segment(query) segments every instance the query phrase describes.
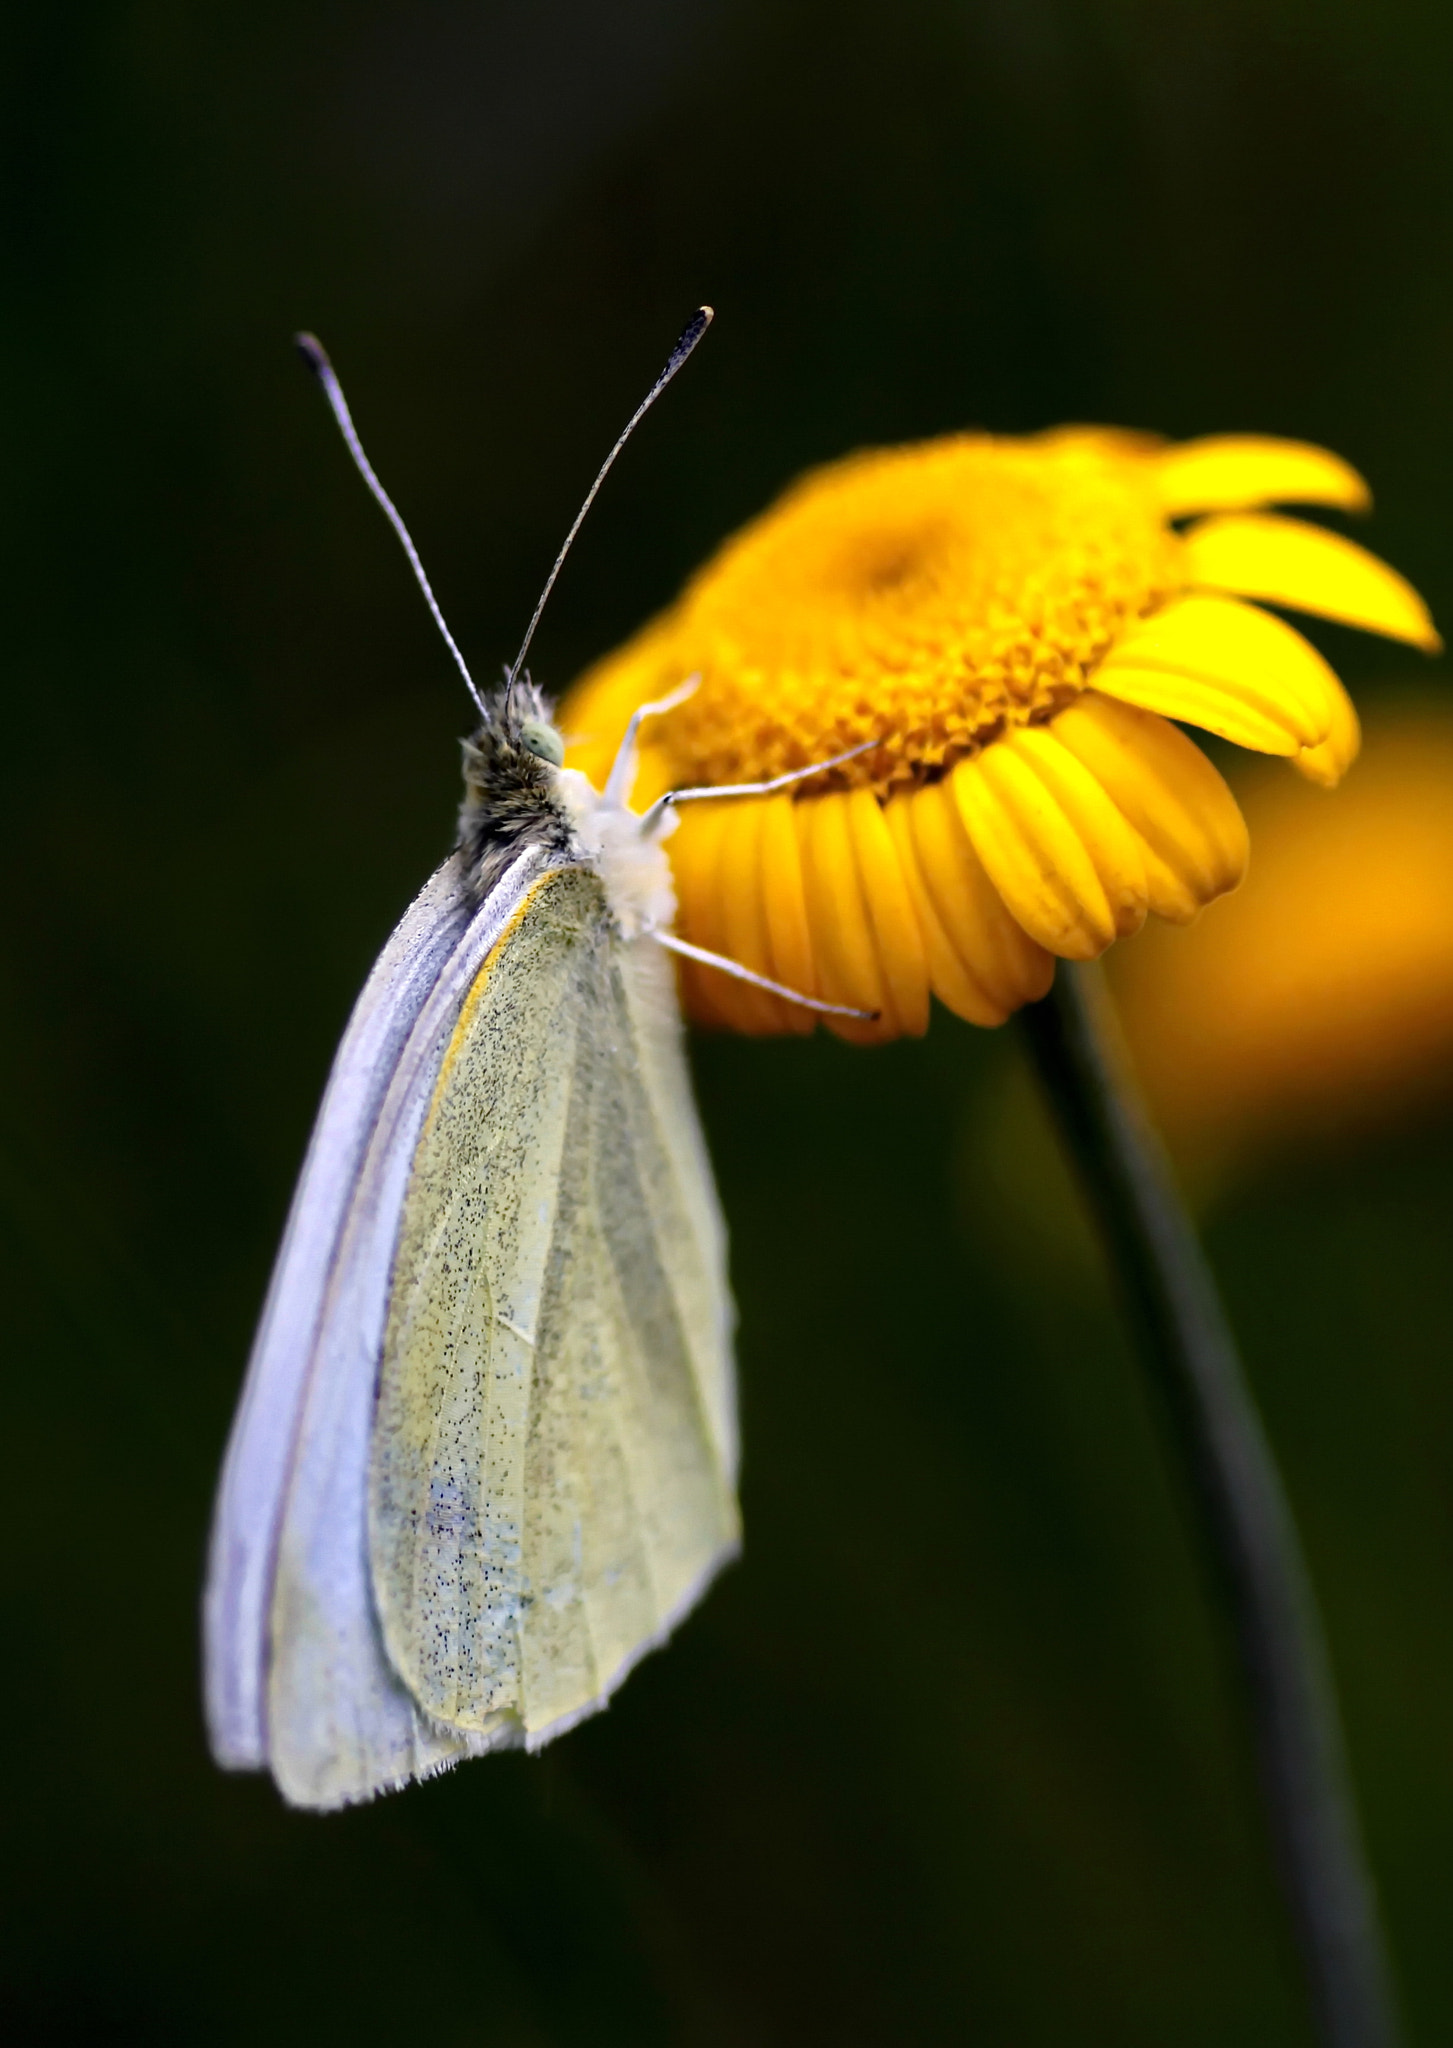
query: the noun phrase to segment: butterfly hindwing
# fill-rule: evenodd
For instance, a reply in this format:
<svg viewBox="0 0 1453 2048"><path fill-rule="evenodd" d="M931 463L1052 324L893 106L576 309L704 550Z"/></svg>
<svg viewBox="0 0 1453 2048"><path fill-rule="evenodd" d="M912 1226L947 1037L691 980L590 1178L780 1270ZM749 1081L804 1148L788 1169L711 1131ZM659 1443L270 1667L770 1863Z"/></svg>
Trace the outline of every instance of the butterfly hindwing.
<svg viewBox="0 0 1453 2048"><path fill-rule="evenodd" d="M578 923L551 910L573 891L574 875L556 875L540 883L476 979L441 1067L405 1197L384 1345L372 1455L372 1567L378 1609L393 1663L430 1714L453 1725L478 1727L518 1704L518 1613L523 1591L525 1452L535 1330L555 1219L578 1022L572 987L582 941Z"/></svg>
<svg viewBox="0 0 1453 2048"><path fill-rule="evenodd" d="M593 872L563 868L541 878L474 986L443 1064L406 1197L385 1345L373 1450L372 1558L375 1593L391 1660L429 1716L483 1734L505 1713L535 1743L602 1703L635 1659L664 1635L736 1544L729 1338L721 1229L689 1093L668 971L654 946L620 940Z"/></svg>

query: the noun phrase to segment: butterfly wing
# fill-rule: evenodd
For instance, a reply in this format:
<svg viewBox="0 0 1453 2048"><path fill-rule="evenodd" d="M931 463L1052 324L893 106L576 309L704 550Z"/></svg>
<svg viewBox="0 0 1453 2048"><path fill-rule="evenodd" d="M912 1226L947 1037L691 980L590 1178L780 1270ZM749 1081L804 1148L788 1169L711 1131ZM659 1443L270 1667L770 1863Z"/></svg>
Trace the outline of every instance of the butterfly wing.
<svg viewBox="0 0 1453 2048"><path fill-rule="evenodd" d="M602 1704L638 1657L662 1639L736 1547L735 1432L723 1231L690 1096L668 967L656 946L617 937L597 875L569 868L540 878L472 989L441 1067L405 1202L385 1343L373 1448L371 1539L373 1586L390 1660L430 1719L485 1741L507 1726L535 1746Z"/></svg>
<svg viewBox="0 0 1453 2048"><path fill-rule="evenodd" d="M437 872L406 913L381 954L354 1008L333 1065L278 1256L221 1475L212 1535L205 1613L207 1706L213 1748L219 1762L231 1768L259 1768L265 1763L264 1700L266 1620L278 1521L308 1373L339 1240L384 1095L416 1017L468 921L459 864L453 859Z"/></svg>
<svg viewBox="0 0 1453 2048"><path fill-rule="evenodd" d="M393 1249L412 1147L432 1093L437 1062L480 964L526 889L539 856L529 853L504 877L480 910L471 916L457 859L445 864L407 913L368 980L339 1048L285 1235L225 1461L214 1524L205 1614L208 1717L215 1755L232 1769L270 1766L287 1796L302 1805L336 1805L450 1760L475 1745L428 1728L385 1663L367 1587L365 1501L369 1430Z"/></svg>

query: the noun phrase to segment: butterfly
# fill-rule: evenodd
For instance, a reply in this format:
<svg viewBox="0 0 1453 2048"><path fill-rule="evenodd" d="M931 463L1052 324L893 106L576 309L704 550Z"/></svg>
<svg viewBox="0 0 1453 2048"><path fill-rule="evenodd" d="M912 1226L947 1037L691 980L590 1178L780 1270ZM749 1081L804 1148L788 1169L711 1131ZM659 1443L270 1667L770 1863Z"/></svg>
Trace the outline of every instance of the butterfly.
<svg viewBox="0 0 1453 2048"><path fill-rule="evenodd" d="M736 1405L725 1231L687 1072L669 954L675 951L806 1001L678 938L666 843L679 803L747 790L676 790L638 814L630 805L639 724L674 709L695 682L634 713L602 791L564 763L564 743L523 665L537 622L584 515L629 434L704 334L712 313L701 308L606 460L554 564L519 654L498 691L479 693L441 614L406 527L367 461L331 363L312 336L298 337L360 471L392 524L480 714L466 746L459 842L404 915L366 981L337 1051L278 1256L219 1483L205 1601L206 1700L212 1752L224 1768L268 1770L291 1805L322 1810L352 1803L501 1747L539 1747L604 1706L636 1662L665 1639L739 1547ZM753 791L821 772L826 761Z"/></svg>

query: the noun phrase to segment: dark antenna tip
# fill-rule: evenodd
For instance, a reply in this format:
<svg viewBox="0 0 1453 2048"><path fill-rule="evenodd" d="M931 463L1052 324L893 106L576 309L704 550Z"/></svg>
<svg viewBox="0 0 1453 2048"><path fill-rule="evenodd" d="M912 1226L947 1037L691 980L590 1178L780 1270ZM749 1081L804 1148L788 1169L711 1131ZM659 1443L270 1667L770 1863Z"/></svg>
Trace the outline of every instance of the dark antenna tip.
<svg viewBox="0 0 1453 2048"><path fill-rule="evenodd" d="M698 309L681 334L672 353L670 368L672 374L684 362L702 338L715 317L713 307L704 304Z"/></svg>
<svg viewBox="0 0 1453 2048"><path fill-rule="evenodd" d="M293 345L311 371L320 378L332 369L330 358L318 338L309 331L300 331L293 336Z"/></svg>

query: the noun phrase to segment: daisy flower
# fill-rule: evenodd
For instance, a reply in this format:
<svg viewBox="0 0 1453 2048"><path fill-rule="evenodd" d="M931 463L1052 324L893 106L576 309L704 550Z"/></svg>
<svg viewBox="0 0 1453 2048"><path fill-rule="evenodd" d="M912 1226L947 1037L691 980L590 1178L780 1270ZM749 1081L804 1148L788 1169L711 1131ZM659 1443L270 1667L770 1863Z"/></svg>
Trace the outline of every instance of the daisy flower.
<svg viewBox="0 0 1453 2048"><path fill-rule="evenodd" d="M874 1021L824 1018L841 1035L871 1042L926 1030L930 994L973 1023L993 1026L1049 989L1056 959L1090 960L1153 914L1182 924L1242 879L1249 849L1244 820L1226 783L1183 725L1287 761L1318 785L1335 785L1359 748L1358 717L1324 657L1271 606L1318 615L1435 651L1441 644L1422 600L1400 575L1344 535L1266 508L1286 504L1366 511L1367 486L1336 454L1289 440L1224 435L1172 445L1129 432L1074 427L1022 439L968 433L850 457L810 473L719 549L671 608L582 677L561 709L573 764L601 782L632 710L698 674L696 694L643 729L638 801L676 787L764 781L871 743L854 758L786 792L684 807L671 848L683 938L807 996L877 1014ZM756 1034L812 1031L815 1013L686 961L682 999L697 1021Z"/></svg>

